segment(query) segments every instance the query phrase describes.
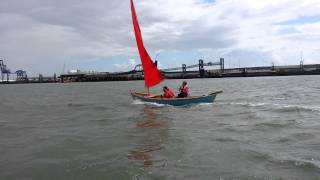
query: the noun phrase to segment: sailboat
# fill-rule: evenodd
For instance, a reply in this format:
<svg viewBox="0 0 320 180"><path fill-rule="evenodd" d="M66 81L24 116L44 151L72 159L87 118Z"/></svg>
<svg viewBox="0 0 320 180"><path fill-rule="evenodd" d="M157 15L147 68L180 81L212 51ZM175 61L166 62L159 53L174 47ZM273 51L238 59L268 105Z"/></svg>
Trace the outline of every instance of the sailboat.
<svg viewBox="0 0 320 180"><path fill-rule="evenodd" d="M222 91L218 91L207 95L199 96L192 96L184 98L164 98L160 95L151 95L149 89L150 88L157 85L163 81L164 77L160 71L150 57L147 51L144 46L141 32L133 1L134 0L130 0L131 7L132 19L134 30L135 37L143 69L144 73L144 77L145 85L148 89L148 93L141 93L130 91L131 95L132 95L133 99L138 99L142 101L147 102L162 104L172 105L176 106L185 105L196 103L210 103L214 102L217 94L222 93Z"/></svg>

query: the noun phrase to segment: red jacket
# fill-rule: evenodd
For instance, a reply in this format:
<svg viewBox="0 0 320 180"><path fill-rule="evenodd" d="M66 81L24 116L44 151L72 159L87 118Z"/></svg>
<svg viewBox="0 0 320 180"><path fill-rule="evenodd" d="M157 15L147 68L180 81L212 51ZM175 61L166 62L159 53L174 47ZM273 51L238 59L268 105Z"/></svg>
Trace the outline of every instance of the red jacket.
<svg viewBox="0 0 320 180"><path fill-rule="evenodd" d="M169 89L165 91L163 97L166 98L175 98L175 96L173 92Z"/></svg>
<svg viewBox="0 0 320 180"><path fill-rule="evenodd" d="M180 89L180 93L183 93L187 95L189 94L189 90L188 85L184 85L186 86L181 86Z"/></svg>

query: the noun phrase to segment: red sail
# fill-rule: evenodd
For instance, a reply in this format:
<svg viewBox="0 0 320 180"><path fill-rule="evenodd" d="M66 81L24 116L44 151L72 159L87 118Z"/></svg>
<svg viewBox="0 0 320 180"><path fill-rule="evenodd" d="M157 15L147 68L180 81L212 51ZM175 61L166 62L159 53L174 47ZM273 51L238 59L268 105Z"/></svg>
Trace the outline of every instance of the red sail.
<svg viewBox="0 0 320 180"><path fill-rule="evenodd" d="M131 1L131 8L133 25L135 33L136 40L140 57L142 63L143 71L144 69L144 74L145 86L147 87L151 87L156 85L160 83L164 78L151 59L147 51L144 46L140 29L133 2L133 0L129 0Z"/></svg>

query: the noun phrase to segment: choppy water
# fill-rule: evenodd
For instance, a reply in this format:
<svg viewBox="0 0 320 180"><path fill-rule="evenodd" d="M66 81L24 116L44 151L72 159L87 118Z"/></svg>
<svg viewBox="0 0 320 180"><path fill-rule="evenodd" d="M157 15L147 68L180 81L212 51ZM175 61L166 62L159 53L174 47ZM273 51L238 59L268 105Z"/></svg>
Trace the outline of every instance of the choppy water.
<svg viewBox="0 0 320 180"><path fill-rule="evenodd" d="M158 179L211 179L320 179L320 97L320 76L300 76L298 77L273 77L188 80L193 94L204 94L216 90L221 90L225 92L218 96L214 104L204 104L185 107L159 106L134 102L129 95L128 89L142 90L143 82L117 82L50 84L0 85L1 98L0 107L0 179L7 180L51 180L73 180ZM167 80L164 84L176 88L181 80Z"/></svg>

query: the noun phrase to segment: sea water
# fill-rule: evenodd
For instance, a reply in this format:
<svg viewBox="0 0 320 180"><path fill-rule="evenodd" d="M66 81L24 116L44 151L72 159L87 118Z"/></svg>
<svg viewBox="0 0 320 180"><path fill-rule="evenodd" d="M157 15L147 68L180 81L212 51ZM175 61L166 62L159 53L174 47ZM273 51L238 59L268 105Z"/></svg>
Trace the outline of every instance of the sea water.
<svg viewBox="0 0 320 180"><path fill-rule="evenodd" d="M220 90L225 91L218 95L214 103L179 107L143 103L132 100L128 90L144 91L144 81L75 83L0 85L0 180L73 180L160 179L198 179L202 180L223 179L320 179L320 76L294 76L289 77L226 78L216 79L199 79L187 80L192 95L201 95ZM166 80L157 88L152 89L152 93L161 93L161 85L166 85L176 91L182 80Z"/></svg>

